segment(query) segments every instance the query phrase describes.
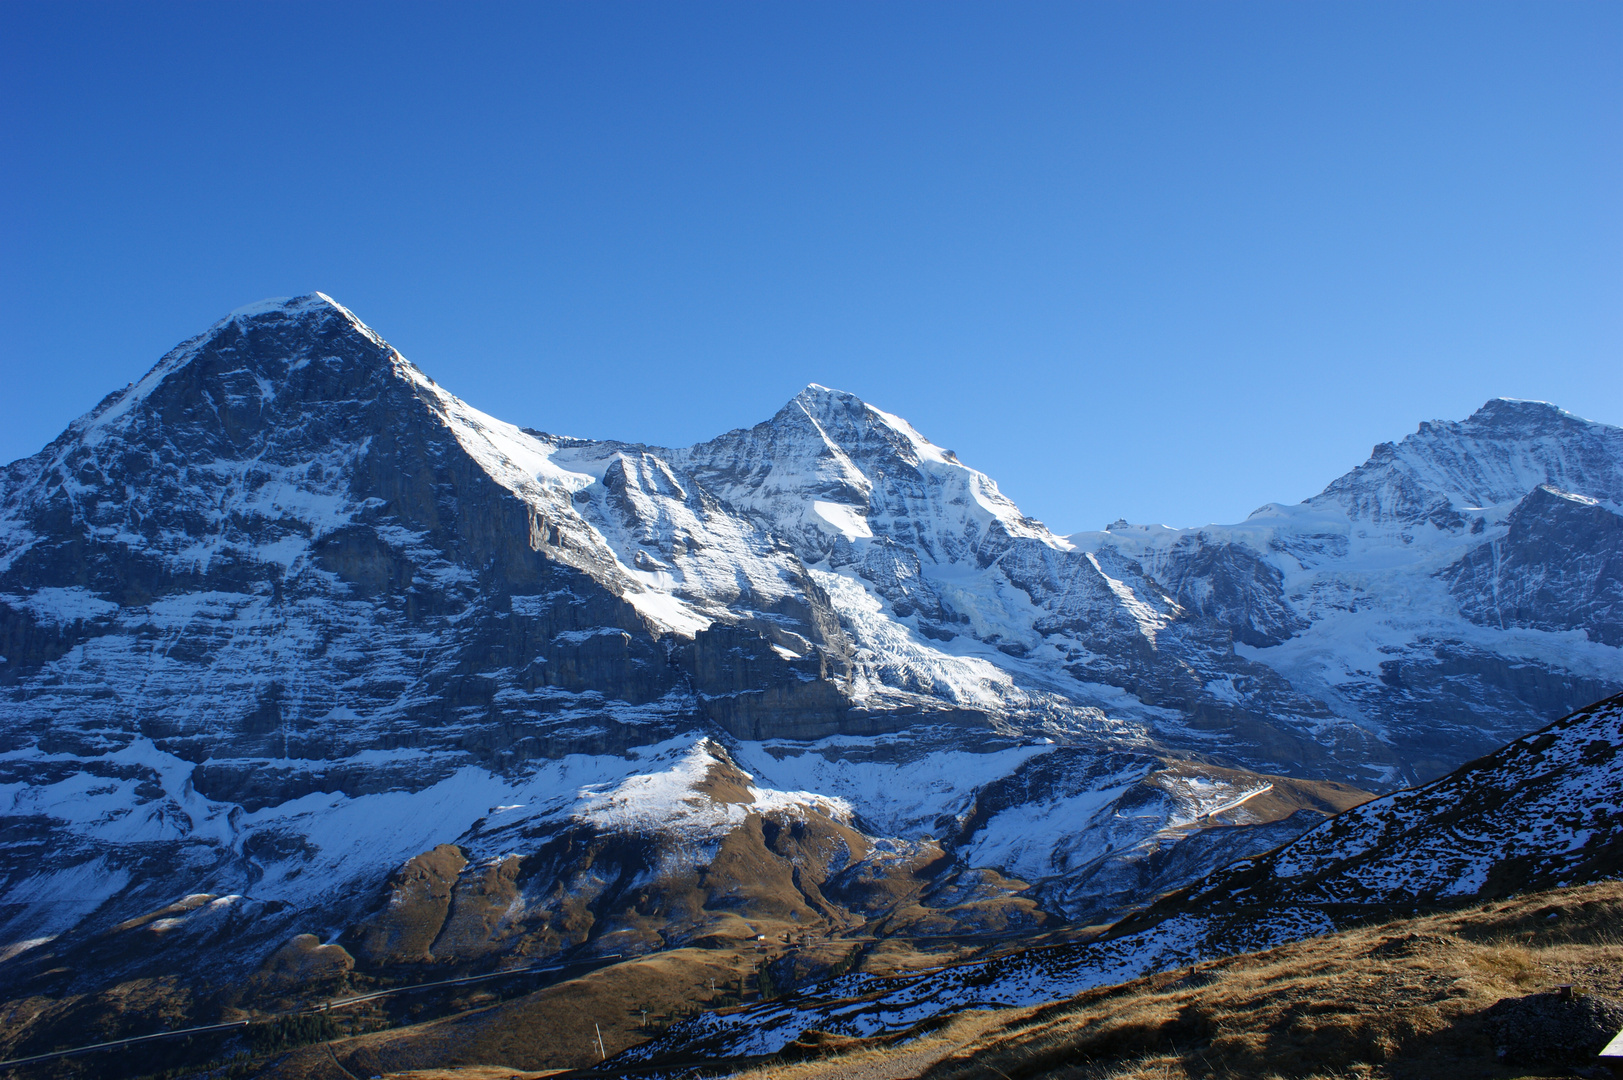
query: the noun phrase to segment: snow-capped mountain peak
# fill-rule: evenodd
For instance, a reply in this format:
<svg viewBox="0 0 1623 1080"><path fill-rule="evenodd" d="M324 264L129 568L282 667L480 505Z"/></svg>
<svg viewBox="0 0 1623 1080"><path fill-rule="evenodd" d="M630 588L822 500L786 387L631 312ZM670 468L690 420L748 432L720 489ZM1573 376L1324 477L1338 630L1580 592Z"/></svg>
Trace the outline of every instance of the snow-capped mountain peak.
<svg viewBox="0 0 1623 1080"><path fill-rule="evenodd" d="M788 538L809 562L822 562L842 543L891 540L917 547L924 556L936 563L975 561L977 545L992 532L1001 536L1030 538L1061 549L1069 545L1022 515L988 477L960 463L955 454L932 443L905 420L870 405L855 395L811 384L768 421L749 429L739 429L675 454L708 488Z"/></svg>
<svg viewBox="0 0 1623 1080"><path fill-rule="evenodd" d="M1608 500L1623 500L1623 430L1588 421L1547 403L1501 398L1490 401L1464 421L1429 421L1400 442L1377 445L1368 461L1331 484L1308 503L1318 506L1339 505L1352 517L1375 525L1431 522L1439 528L1457 527L1468 511L1508 506L1542 483Z"/></svg>
<svg viewBox="0 0 1623 1080"><path fill-rule="evenodd" d="M830 444L843 450L848 447L862 456L878 458L882 455L881 444L899 461L914 465L924 461L956 462L955 456L930 442L907 421L877 408L853 394L812 383L808 385L778 416L797 408L812 421Z"/></svg>
<svg viewBox="0 0 1623 1080"><path fill-rule="evenodd" d="M642 792L643 747L682 752L709 737L775 791L882 826L897 847L1039 878L1013 887L1064 913L1090 910L1159 846L1177 810L1141 782L1169 760L1227 769L1236 791L1261 791L1257 773L1385 788L1434 774L1623 684L1619 431L1525 403L1497 403L1465 422L1428 424L1311 500L1235 525L1193 530L1116 528L1063 540L1023 516L992 482L900 418L841 391L810 385L765 422L683 449L540 435L480 412L438 386L338 303L314 294L239 308L0 477L0 790L17 824L0 866L16 937L42 918L107 918L161 897L178 874L189 892L244 893L339 912L411 853L455 842L482 858L581 823L579 792ZM730 827L755 811L695 812Z"/></svg>

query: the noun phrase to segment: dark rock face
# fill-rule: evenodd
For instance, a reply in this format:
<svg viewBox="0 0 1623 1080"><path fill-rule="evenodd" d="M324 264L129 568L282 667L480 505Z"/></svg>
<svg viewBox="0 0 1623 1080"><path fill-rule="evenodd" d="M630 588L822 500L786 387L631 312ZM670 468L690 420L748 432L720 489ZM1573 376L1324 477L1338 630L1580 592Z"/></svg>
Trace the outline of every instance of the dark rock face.
<svg viewBox="0 0 1623 1080"><path fill-rule="evenodd" d="M333 305L308 299L228 321L166 357L142 383L110 398L36 457L11 464L0 497L6 528L0 536L0 683L9 688L3 735L10 746L81 755L82 776L113 768L130 812L165 823L123 844L56 835L62 810L10 819L17 840L0 859L8 894L47 864L131 881L123 910L155 906L174 892L176 878L236 872L247 881L306 845L296 834L273 829L231 842L197 835L188 798L238 805L247 815L319 792L357 796L433 786L470 761L497 770L574 751L618 753L691 719L686 679L640 614L592 575L598 553L549 542L533 508L499 485L460 445L433 388L388 346ZM430 755L401 762L356 757L401 749ZM33 907L21 906L16 934L28 938ZM630 719L614 703L641 707Z"/></svg>
<svg viewBox="0 0 1623 1080"><path fill-rule="evenodd" d="M1615 681L1591 677L1524 658L1504 656L1458 641L1420 639L1401 649L1391 649L1392 659L1381 661L1375 682L1354 688L1351 695L1369 710L1392 719L1391 743L1414 777L1438 776L1462 756L1486 754L1525 729L1527 717L1553 708L1570 711L1615 692Z"/></svg>
<svg viewBox="0 0 1623 1080"><path fill-rule="evenodd" d="M1541 484L1519 502L1509 517L1506 536L1475 548L1444 573L1464 615L1479 625L1553 630L1584 630L1591 640L1614 646L1623 645L1623 517L1596 500L1568 494Z"/></svg>
<svg viewBox="0 0 1623 1080"><path fill-rule="evenodd" d="M838 734L846 729L847 699L827 676L827 667L819 655L797 656L750 627L717 625L696 633L692 646L693 682L702 712L726 731L742 739L780 738L815 739Z"/></svg>
<svg viewBox="0 0 1623 1080"><path fill-rule="evenodd" d="M1230 630L1235 640L1259 648L1279 644L1310 624L1290 606L1284 595L1283 572L1241 544L1213 542L1199 533L1180 539L1167 554L1160 577L1179 604L1188 612Z"/></svg>
<svg viewBox="0 0 1623 1080"><path fill-rule="evenodd" d="M1508 1064L1534 1064L1548 1062L1588 1064L1623 1027L1623 1002L1599 996L1568 992L1554 991L1501 1000L1482 1014L1497 1056Z"/></svg>

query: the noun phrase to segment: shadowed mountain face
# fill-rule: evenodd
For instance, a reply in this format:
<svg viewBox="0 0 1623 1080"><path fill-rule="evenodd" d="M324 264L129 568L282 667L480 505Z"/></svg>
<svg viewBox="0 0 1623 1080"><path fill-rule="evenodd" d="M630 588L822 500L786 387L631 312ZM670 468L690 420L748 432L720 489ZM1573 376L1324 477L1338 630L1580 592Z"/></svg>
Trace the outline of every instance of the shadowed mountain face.
<svg viewBox="0 0 1623 1080"><path fill-rule="evenodd" d="M1538 403L1494 401L1465 422L1428 424L1303 505L1264 507L1243 524L1186 531L1130 526L1059 538L906 423L847 394L812 385L767 422L685 449L556 438L484 416L439 387L350 313L319 293L235 312L0 476L0 773L7 840L0 860L0 979L19 984L71 953L80 980L161 967L206 950L222 972L259 963L299 932L345 941L363 967L650 949L754 931L750 921L977 934L1104 915L1293 835L1375 789L1426 778L1623 685L1617 553L1623 434Z"/></svg>
<svg viewBox="0 0 1623 1080"><path fill-rule="evenodd" d="M1623 645L1623 519L1608 504L1541 484L1517 503L1507 519L1504 537L1477 547L1449 568L1446 577L1463 614L1477 624L1501 629L1523 627L1553 631L1582 630L1592 639L1615 647Z"/></svg>

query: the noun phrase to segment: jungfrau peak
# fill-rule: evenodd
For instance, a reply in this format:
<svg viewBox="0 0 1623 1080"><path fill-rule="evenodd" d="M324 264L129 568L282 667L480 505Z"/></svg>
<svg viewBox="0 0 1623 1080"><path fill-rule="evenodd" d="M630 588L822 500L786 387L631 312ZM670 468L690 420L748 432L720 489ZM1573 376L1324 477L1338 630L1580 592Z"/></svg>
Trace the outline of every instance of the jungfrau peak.
<svg viewBox="0 0 1623 1080"><path fill-rule="evenodd" d="M1021 513L994 484L898 418L847 394L812 384L769 420L684 449L555 437L488 417L442 389L348 311L321 293L239 309L0 476L0 661L7 812L0 978L82 980L150 970L205 951L221 973L255 970L297 933L340 942L363 968L644 952L774 927L885 926L885 933L991 932L1102 917L1283 841L1373 792L1430 779L1623 686L1623 432L1535 402L1492 401L1466 421L1429 423L1298 506L1268 505L1237 525L1178 530L1124 525L1061 538ZM155 938L130 922L192 895Z"/></svg>

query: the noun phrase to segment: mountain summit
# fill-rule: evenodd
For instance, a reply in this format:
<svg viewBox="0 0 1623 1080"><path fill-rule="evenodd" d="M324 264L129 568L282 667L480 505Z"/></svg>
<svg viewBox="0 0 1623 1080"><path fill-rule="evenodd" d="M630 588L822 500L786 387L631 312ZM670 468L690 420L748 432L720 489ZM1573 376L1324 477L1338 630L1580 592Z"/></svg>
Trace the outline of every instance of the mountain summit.
<svg viewBox="0 0 1623 1080"><path fill-rule="evenodd" d="M1535 403L1493 402L1466 421L1428 424L1299 506L1271 505L1236 526L1054 535L905 421L849 395L813 384L766 422L680 449L546 436L484 415L442 389L342 306L315 294L240 308L0 476L0 756L9 840L0 861L0 981L52 994L206 955L211 972L254 971L298 933L341 942L360 972L637 952L801 927L983 935L1106 915L1289 837L1374 791L1427 779L1623 686L1623 607L1617 592L1623 433ZM140 920L188 895L214 898L161 918L161 934Z"/></svg>
<svg viewBox="0 0 1623 1080"><path fill-rule="evenodd" d="M1442 529L1467 525L1469 511L1511 504L1542 483L1615 503L1623 502L1623 475L1617 463L1623 459L1623 430L1586 421L1549 403L1502 398L1490 401L1463 422L1428 422L1399 443L1378 444L1368 462L1328 486L1323 493L1308 502L1317 505L1340 504L1352 517L1378 523L1415 523L1427 520Z"/></svg>

